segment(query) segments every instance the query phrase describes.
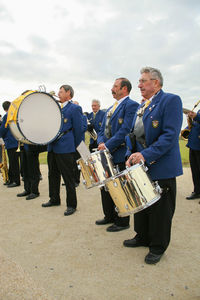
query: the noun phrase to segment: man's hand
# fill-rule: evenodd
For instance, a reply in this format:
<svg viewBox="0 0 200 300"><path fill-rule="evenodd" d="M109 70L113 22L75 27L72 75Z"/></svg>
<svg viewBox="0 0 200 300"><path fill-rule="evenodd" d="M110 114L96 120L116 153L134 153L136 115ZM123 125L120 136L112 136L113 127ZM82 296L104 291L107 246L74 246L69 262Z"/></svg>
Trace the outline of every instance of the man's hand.
<svg viewBox="0 0 200 300"><path fill-rule="evenodd" d="M104 143L100 143L98 146L98 150L105 150L106 148L106 147Z"/></svg>
<svg viewBox="0 0 200 300"><path fill-rule="evenodd" d="M145 161L145 160L143 156L140 152L138 152L131 154L131 155L127 161L126 162L126 166L131 167L133 165L137 164L141 162L141 159L144 163Z"/></svg>
<svg viewBox="0 0 200 300"><path fill-rule="evenodd" d="M189 116L192 120L193 119L196 117L197 113L192 111L191 110L188 114L188 118Z"/></svg>

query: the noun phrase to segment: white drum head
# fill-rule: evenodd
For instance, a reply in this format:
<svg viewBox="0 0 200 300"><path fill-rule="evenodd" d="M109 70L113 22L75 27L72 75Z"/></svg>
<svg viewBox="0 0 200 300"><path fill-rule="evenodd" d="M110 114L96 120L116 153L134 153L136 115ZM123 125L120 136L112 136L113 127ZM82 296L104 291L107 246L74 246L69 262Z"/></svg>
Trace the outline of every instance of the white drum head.
<svg viewBox="0 0 200 300"><path fill-rule="evenodd" d="M37 144L47 144L51 142L57 138L60 132L62 124L62 117L61 110L59 105L52 96L46 93L42 92L35 92L25 97L21 103L19 107L17 117L17 121L18 127L22 134L26 139L32 143Z"/></svg>

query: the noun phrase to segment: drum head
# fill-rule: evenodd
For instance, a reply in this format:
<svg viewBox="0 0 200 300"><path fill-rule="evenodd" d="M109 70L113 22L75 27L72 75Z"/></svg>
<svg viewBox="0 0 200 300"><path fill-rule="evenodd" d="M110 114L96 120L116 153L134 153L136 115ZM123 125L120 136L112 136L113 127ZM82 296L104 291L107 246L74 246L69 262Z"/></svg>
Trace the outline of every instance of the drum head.
<svg viewBox="0 0 200 300"><path fill-rule="evenodd" d="M57 138L60 132L62 124L62 117L61 110L59 105L52 96L46 93L42 92L34 92L24 98L19 107L17 117L17 124L20 131L25 138L29 141L34 144L47 144L51 142Z"/></svg>

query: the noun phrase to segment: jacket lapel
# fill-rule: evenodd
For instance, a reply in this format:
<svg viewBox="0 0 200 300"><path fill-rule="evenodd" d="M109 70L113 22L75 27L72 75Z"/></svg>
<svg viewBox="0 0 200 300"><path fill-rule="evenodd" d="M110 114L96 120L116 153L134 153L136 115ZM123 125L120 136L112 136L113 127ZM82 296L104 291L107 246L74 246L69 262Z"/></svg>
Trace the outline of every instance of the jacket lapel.
<svg viewBox="0 0 200 300"><path fill-rule="evenodd" d="M150 104L146 109L144 113L143 119L144 119L149 116L149 115L154 109L158 104L159 103L163 93L162 89L157 96L155 96Z"/></svg>
<svg viewBox="0 0 200 300"><path fill-rule="evenodd" d="M117 116L119 111L123 108L127 101L128 101L129 97L128 96L125 100L124 98L124 102L123 100L122 103L117 106L112 116L111 115L111 120L116 116Z"/></svg>

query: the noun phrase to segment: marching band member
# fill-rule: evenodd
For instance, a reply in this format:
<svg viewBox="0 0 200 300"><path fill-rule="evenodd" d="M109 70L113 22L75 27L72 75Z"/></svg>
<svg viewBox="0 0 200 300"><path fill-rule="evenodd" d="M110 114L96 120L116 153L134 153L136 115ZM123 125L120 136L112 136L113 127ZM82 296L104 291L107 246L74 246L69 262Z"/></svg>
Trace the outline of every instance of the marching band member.
<svg viewBox="0 0 200 300"><path fill-rule="evenodd" d="M131 90L132 86L129 80L125 78L119 78L115 80L115 81L113 86L111 90L113 96L116 100L115 104L107 110L97 139L98 145L98 150L103 150L108 149L113 157L113 161L116 166L117 164L121 172L125 167L125 154L126 150L125 143L125 136L129 133L131 126L132 120L139 104L129 98L129 94ZM108 227L106 231L113 232L120 231L129 228L129 217L118 217L116 212L114 203L109 193L104 188L101 188L101 193L102 203L104 215L104 219L96 221L96 225L102 225L111 223L115 223Z"/></svg>
<svg viewBox="0 0 200 300"><path fill-rule="evenodd" d="M10 106L11 102L7 101L4 101L2 105L3 108L6 113L3 118L2 123L0 127L0 137L4 139L5 147L7 151L9 164L8 176L9 180L5 185L10 188L20 186L20 174L19 163L19 159L17 151L18 146L18 142L13 136L10 130L9 125L6 128L7 114L8 110Z"/></svg>
<svg viewBox="0 0 200 300"><path fill-rule="evenodd" d="M41 204L44 207L48 207L60 205L60 186L61 174L65 183L66 191L66 200L67 208L63 215L68 216L72 214L76 211L77 203L77 199L75 185L75 178L73 170L74 164L74 155L76 148L80 143L82 139L82 127L83 123L82 110L80 106L75 104L70 101L73 97L74 91L72 87L68 85L62 85L60 89L58 94L61 104L63 118L63 125L60 137L48 145L48 164L49 172L48 176L49 180L49 192L50 200L46 203Z"/></svg>
<svg viewBox="0 0 200 300"><path fill-rule="evenodd" d="M145 101L140 106L134 118L132 127L133 135L131 141L127 138L127 143L129 147L134 149L128 151L126 155L130 155L126 163L128 167L135 164L139 163L141 160L145 162L148 168L148 172L152 180L157 180L162 190L161 198L155 203L149 207L139 212L135 213L134 218L134 229L136 236L129 240L124 240L124 246L129 247L134 247L145 246L149 247L149 252L144 259L147 264L156 264L160 259L170 243L172 219L175 210L176 192L176 176L182 175L182 166L179 145L179 135L182 123L182 103L179 96L172 94L163 92L162 88L163 84L163 80L162 75L159 70L149 67L141 69L141 75L138 86Z"/></svg>
<svg viewBox="0 0 200 300"><path fill-rule="evenodd" d="M191 200L200 198L200 109L197 113L192 111L188 112L188 117L192 120L191 129L189 133L187 146L189 149L189 158L192 175L193 185L194 185L194 189L191 195L186 197L187 200Z"/></svg>
<svg viewBox="0 0 200 300"><path fill-rule="evenodd" d="M92 112L88 114L88 116L87 117L90 124L88 124L88 129L89 131L94 129L96 131L97 135L100 130L105 113L103 110L100 110L100 101L95 99L93 99L92 102ZM92 149L94 149L98 147L97 142L97 140L94 140L91 136L90 141L89 148L90 152L96 151Z"/></svg>

